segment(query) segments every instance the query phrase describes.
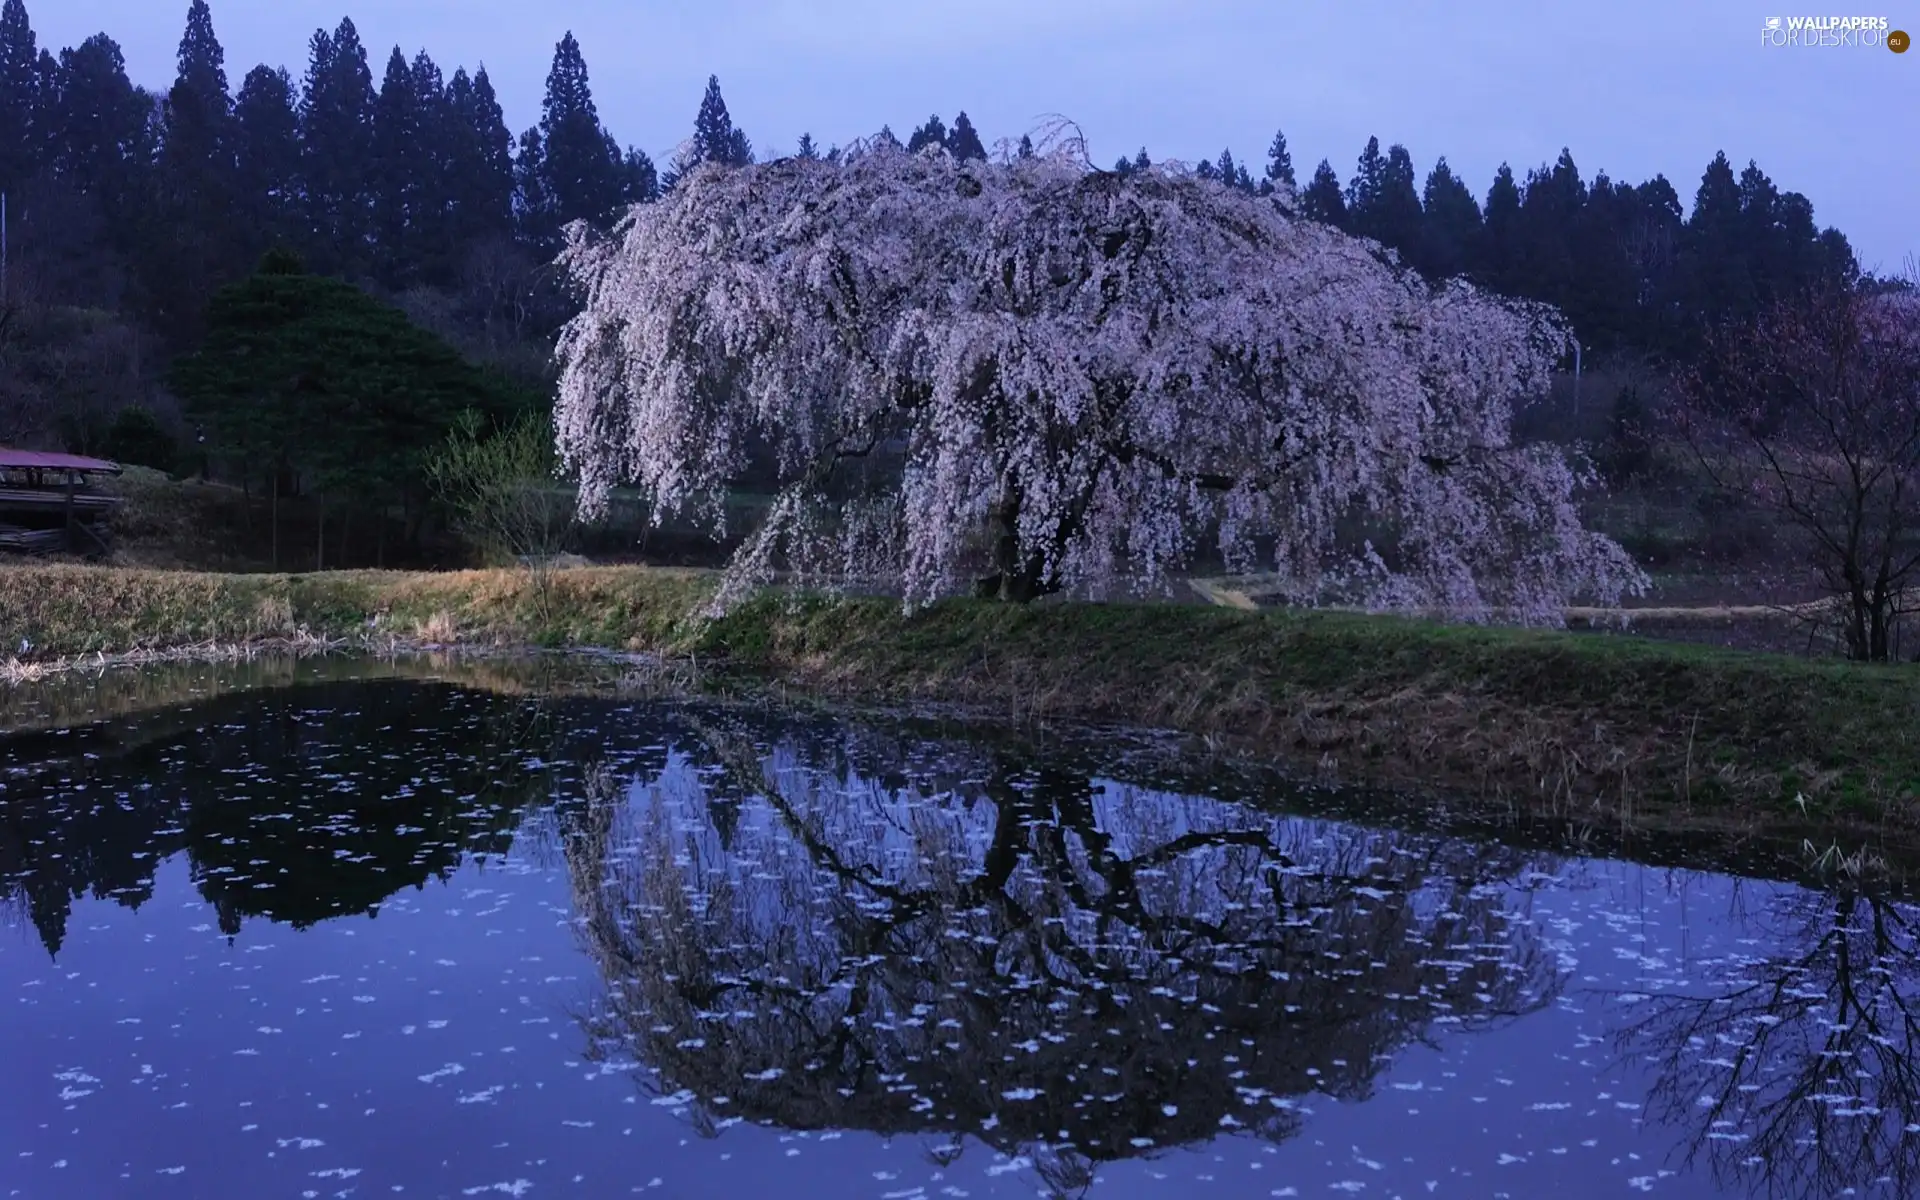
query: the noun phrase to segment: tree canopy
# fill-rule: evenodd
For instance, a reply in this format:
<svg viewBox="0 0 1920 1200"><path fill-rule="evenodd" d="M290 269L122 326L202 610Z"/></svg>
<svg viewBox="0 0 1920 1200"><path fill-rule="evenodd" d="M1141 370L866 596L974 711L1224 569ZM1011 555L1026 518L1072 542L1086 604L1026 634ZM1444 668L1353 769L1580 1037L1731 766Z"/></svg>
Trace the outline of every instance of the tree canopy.
<svg viewBox="0 0 1920 1200"><path fill-rule="evenodd" d="M1555 449L1511 443L1513 407L1541 387L1569 335L1549 310L1454 283L1434 287L1366 242L1302 217L1283 194L1263 197L1161 167L1121 174L1089 169L1077 137L993 163L963 163L939 151L911 155L879 138L834 163L794 158L749 168L697 170L664 202L635 210L606 238L578 226L563 258L587 299L560 339L559 434L590 516L618 482L636 480L666 513L687 506L714 516L753 439L778 447L786 490L738 565L747 578L780 551L801 559L827 545L844 568L897 573L910 601L956 591L983 522L995 535L984 591L1014 599L1123 579L1157 583L1210 529L1229 564L1251 568L1262 553L1299 599L1344 595L1381 608L1426 606L1552 622L1579 592L1611 601L1645 581L1619 546L1583 529L1573 504L1577 470ZM898 465L852 496L830 490L843 468L893 457ZM1340 530L1358 514L1380 527L1383 544L1348 545ZM832 538L808 533L818 513L832 513Z"/></svg>
<svg viewBox="0 0 1920 1200"><path fill-rule="evenodd" d="M217 292L209 308L207 337L198 351L175 360L169 381L203 429L210 453L236 461L245 474L290 468L325 492L371 504L417 487L424 456L440 445L463 412L472 411L503 422L524 403L513 391L470 364L440 338L414 325L403 312L340 280L303 273L294 260L276 253L257 274Z"/></svg>

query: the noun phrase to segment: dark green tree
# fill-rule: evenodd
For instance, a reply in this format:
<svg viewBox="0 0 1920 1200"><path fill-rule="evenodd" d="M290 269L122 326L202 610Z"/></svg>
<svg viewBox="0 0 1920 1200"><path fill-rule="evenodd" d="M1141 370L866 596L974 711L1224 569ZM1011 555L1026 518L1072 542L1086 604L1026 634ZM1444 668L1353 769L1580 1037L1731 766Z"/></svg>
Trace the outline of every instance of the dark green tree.
<svg viewBox="0 0 1920 1200"><path fill-rule="evenodd" d="M1432 278L1450 278L1467 274L1481 255L1480 241L1483 232L1480 206L1467 186L1452 170L1443 156L1426 178L1422 200L1423 222L1419 253L1414 257L1421 270Z"/></svg>
<svg viewBox="0 0 1920 1200"><path fill-rule="evenodd" d="M376 278L386 287L399 289L425 282L444 282L452 276L454 253L452 220L457 170L460 166L455 121L439 69L423 50L410 64L397 46L390 55L374 112L371 175Z"/></svg>
<svg viewBox="0 0 1920 1200"><path fill-rule="evenodd" d="M6 0L0 8L0 188L15 190L44 163L41 152L46 136L37 126L41 111L39 51L23 0Z"/></svg>
<svg viewBox="0 0 1920 1200"><path fill-rule="evenodd" d="M1132 162L1132 169L1137 172L1143 172L1151 169L1152 162L1144 145L1138 151Z"/></svg>
<svg viewBox="0 0 1920 1200"><path fill-rule="evenodd" d="M177 75L164 104L164 129L152 203L140 208L138 259L153 320L176 345L194 338L202 310L214 287L241 272L231 218L237 199L236 138L222 46L216 38L206 0L193 0L177 54Z"/></svg>
<svg viewBox="0 0 1920 1200"><path fill-rule="evenodd" d="M452 235L456 246L466 249L488 239L510 235L512 228L514 181L513 140L484 66L470 78L464 68L458 69L446 87L448 131L447 189L451 211Z"/></svg>
<svg viewBox="0 0 1920 1200"><path fill-rule="evenodd" d="M328 511L350 516L415 503L424 498L423 464L468 410L494 422L511 421L527 402L466 361L449 344L413 324L404 313L340 279L306 274L284 255L274 255L253 275L216 293L209 308L206 340L198 350L175 360L168 381L206 435L208 451L249 475L293 473ZM316 548L316 566L325 566L324 549Z"/></svg>
<svg viewBox="0 0 1920 1200"><path fill-rule="evenodd" d="M546 189L545 149L540 129L536 126L525 130L519 138L514 167L515 190L513 211L515 228L519 239L542 255L550 255L557 241L559 223L555 217L553 203Z"/></svg>
<svg viewBox="0 0 1920 1200"><path fill-rule="evenodd" d="M803 132L800 137L795 152L795 157L810 160L819 158L820 154L810 134Z"/></svg>
<svg viewBox="0 0 1920 1200"><path fill-rule="evenodd" d="M1521 254L1518 229L1521 204L1521 193L1510 166L1504 162L1497 170L1484 207L1484 235L1481 243L1484 255L1477 272L1479 282L1496 291L1513 292L1520 282Z"/></svg>
<svg viewBox="0 0 1920 1200"><path fill-rule="evenodd" d="M1023 134L1017 143L1016 152L1016 157L1022 159L1031 158L1036 154L1030 135Z"/></svg>
<svg viewBox="0 0 1920 1200"><path fill-rule="evenodd" d="M1304 214L1310 218L1343 229L1347 227L1348 217L1341 184L1329 161L1323 158L1318 165L1307 187L1301 194L1301 204Z"/></svg>
<svg viewBox="0 0 1920 1200"><path fill-rule="evenodd" d="M947 149L954 158L961 161L984 161L987 157L986 148L965 111L959 112L946 139Z"/></svg>
<svg viewBox="0 0 1920 1200"><path fill-rule="evenodd" d="M611 216L624 200L623 157L602 127L591 93L586 63L577 40L569 31L557 45L546 85L540 129L544 149L542 183L555 226L550 238L563 226L577 220L600 222Z"/></svg>
<svg viewBox="0 0 1920 1200"><path fill-rule="evenodd" d="M1276 131L1268 151L1268 156L1264 176L1269 183L1284 184L1290 187L1295 186L1295 173L1286 138L1283 131Z"/></svg>
<svg viewBox="0 0 1920 1200"><path fill-rule="evenodd" d="M718 77L710 75L695 120L694 135L687 148L684 160L676 163L667 185L696 166L709 162L727 166L745 166L753 161L751 145L744 132L734 126L722 94Z"/></svg>
<svg viewBox="0 0 1920 1200"><path fill-rule="evenodd" d="M53 165L76 189L93 197L111 226L125 230L157 150L155 134L156 103L152 95L135 87L128 76L120 46L106 34L95 34L76 48L62 49L59 60L56 99L52 107Z"/></svg>
<svg viewBox="0 0 1920 1200"><path fill-rule="evenodd" d="M650 203L659 198L660 191L659 176L655 163L646 152L636 147L628 147L621 161L622 202L627 204Z"/></svg>
<svg viewBox="0 0 1920 1200"><path fill-rule="evenodd" d="M929 117L926 123L915 129L906 143L907 153L917 153L929 145L936 145L945 148L947 141L947 129L939 116L935 114Z"/></svg>
<svg viewBox="0 0 1920 1200"><path fill-rule="evenodd" d="M294 83L287 71L260 65L252 69L244 79L234 102L233 130L235 143L234 234L242 252L255 259L273 245L293 245L302 241L303 206L299 188L302 166L299 121Z"/></svg>
<svg viewBox="0 0 1920 1200"><path fill-rule="evenodd" d="M1374 236L1371 232L1385 182L1386 160L1381 151L1378 137L1369 138L1358 159L1355 174L1348 182L1345 193L1345 206L1353 231L1364 236Z"/></svg>
<svg viewBox="0 0 1920 1200"><path fill-rule="evenodd" d="M1378 241L1407 255L1417 254L1422 234L1423 218L1414 167L1406 147L1395 144L1383 156L1377 138L1370 138L1358 162L1356 173L1348 186L1346 198L1350 231Z"/></svg>
<svg viewBox="0 0 1920 1200"><path fill-rule="evenodd" d="M303 159L303 190L307 209L308 239L315 267L329 273L357 274L369 267L372 244L372 177L375 93L366 51L351 20L344 17L333 34L317 29L310 41L310 58L300 107Z"/></svg>

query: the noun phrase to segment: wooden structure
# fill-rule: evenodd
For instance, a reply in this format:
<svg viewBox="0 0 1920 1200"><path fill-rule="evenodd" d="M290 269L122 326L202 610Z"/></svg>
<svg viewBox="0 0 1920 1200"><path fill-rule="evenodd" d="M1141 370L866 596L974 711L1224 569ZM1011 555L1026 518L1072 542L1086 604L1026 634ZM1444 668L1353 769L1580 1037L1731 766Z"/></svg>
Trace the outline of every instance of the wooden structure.
<svg viewBox="0 0 1920 1200"><path fill-rule="evenodd" d="M64 552L88 554L103 552L108 548L105 518L122 499L100 489L100 480L121 473L119 464L89 457L0 447L0 550L38 554Z"/></svg>

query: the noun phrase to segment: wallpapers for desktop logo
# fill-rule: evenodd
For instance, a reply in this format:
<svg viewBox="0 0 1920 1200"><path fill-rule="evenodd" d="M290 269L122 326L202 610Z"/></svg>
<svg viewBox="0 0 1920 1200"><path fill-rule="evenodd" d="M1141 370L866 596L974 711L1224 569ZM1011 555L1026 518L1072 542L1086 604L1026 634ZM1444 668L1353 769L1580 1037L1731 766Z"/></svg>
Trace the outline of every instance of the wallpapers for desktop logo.
<svg viewBox="0 0 1920 1200"><path fill-rule="evenodd" d="M1763 46L1848 47L1878 48L1884 46L1896 53L1903 53L1911 43L1905 31L1893 29L1888 17L1848 16L1767 17L1762 27Z"/></svg>

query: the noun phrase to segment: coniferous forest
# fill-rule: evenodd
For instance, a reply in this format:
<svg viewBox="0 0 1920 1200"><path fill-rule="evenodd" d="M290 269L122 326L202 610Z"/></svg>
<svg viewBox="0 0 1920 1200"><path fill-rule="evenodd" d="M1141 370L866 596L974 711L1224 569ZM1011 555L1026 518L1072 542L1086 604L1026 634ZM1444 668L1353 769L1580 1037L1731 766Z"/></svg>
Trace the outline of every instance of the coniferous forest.
<svg viewBox="0 0 1920 1200"><path fill-rule="evenodd" d="M311 35L305 64L228 69L206 0L191 0L170 87L156 94L129 79L120 47L106 31L59 51L38 43L24 0L0 6L0 186L8 201L7 284L0 316L0 444L66 449L205 474L279 495L322 493L400 513L421 507L417 453L472 410L502 421L546 403L553 338L576 304L549 265L569 222L608 223L628 205L653 201L696 163L751 164L756 150L729 113L717 78L689 102L691 138L663 161L620 141L595 109L584 48L569 33L555 49L538 123L515 133L484 69L365 46L350 18ZM1862 272L1842 232L1820 226L1809 198L1777 186L1757 163L1714 152L1697 181L1586 176L1568 149L1553 164L1502 166L1491 181L1463 180L1441 156L1422 180L1409 148L1371 138L1345 175L1329 161L1297 169L1283 132L1275 134L1261 161L1224 151L1196 171L1253 192L1293 186L1310 216L1380 241L1431 277L1464 275L1498 292L1548 302L1566 313L1591 359L1684 365L1709 329L1815 286L1858 282ZM226 340L269 302L310 306L318 334L248 352L285 354L290 377L306 380L353 359L326 338L435 340L433 386L396 385L376 403L280 413L206 362L208 339ZM958 158L986 158L985 137L962 112L914 127L907 148L939 142ZM366 303L284 282L233 291L272 253L275 273L352 283ZM1121 173L1152 165L1145 148L1113 165ZM834 156L804 135L797 154Z"/></svg>

